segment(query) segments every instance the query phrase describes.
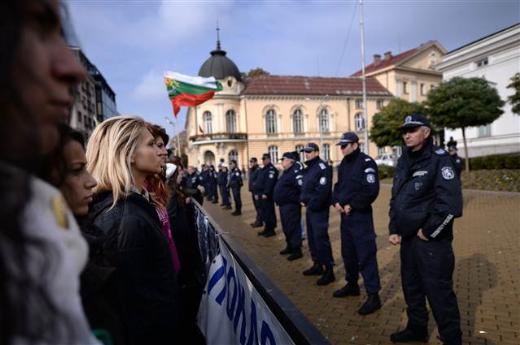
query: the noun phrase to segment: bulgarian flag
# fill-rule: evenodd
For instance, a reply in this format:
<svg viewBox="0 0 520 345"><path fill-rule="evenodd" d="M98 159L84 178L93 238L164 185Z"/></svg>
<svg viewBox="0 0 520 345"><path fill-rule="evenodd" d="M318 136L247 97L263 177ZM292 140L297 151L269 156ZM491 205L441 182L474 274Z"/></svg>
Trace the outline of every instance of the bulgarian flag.
<svg viewBox="0 0 520 345"><path fill-rule="evenodd" d="M166 72L164 78L169 97L173 106L174 115L177 116L181 106L195 106L201 104L214 97L215 92L220 91L223 89L221 84L213 77L208 78L187 76L176 72Z"/></svg>

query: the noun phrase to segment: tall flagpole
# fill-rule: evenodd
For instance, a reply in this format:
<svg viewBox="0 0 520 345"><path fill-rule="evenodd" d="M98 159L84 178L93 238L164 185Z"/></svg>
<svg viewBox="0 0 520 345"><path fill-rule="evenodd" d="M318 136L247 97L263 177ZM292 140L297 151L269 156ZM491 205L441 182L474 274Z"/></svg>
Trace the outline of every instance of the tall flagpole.
<svg viewBox="0 0 520 345"><path fill-rule="evenodd" d="M360 16L361 45L362 79L363 105L363 109L364 127L364 152L369 155L368 131L368 125L367 102L366 84L365 67L365 48L364 25L364 17L363 4L363 0L359 0Z"/></svg>

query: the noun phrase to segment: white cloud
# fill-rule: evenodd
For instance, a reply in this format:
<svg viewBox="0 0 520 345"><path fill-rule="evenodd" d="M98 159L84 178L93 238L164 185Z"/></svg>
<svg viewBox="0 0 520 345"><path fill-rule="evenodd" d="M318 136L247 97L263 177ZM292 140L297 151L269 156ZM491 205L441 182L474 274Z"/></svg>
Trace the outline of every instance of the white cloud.
<svg viewBox="0 0 520 345"><path fill-rule="evenodd" d="M138 100L147 102L154 101L164 100L167 96L167 92L163 80L163 73L155 70L151 70L143 76L141 80L133 90L132 95Z"/></svg>

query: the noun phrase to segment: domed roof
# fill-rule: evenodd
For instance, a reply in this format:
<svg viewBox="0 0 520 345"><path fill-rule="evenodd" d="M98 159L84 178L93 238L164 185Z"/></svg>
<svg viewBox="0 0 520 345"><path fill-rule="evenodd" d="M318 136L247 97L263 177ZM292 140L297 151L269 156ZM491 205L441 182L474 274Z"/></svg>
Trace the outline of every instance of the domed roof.
<svg viewBox="0 0 520 345"><path fill-rule="evenodd" d="M222 80L229 76L233 76L237 80L241 80L241 75L237 66L233 61L226 56L226 51L222 50L220 46L220 42L218 39L217 44L217 48L211 52L211 56L203 63L199 70L198 75L204 77L209 77L213 76L218 80Z"/></svg>

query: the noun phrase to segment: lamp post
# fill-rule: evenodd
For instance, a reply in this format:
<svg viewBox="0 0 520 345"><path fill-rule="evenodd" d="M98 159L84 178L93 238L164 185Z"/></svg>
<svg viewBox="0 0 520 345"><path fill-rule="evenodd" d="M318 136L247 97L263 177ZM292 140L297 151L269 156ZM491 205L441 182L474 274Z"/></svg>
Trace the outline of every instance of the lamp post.
<svg viewBox="0 0 520 345"><path fill-rule="evenodd" d="M176 122L171 121L167 116L164 117L167 123L172 126L173 130L173 133L176 137L177 141L176 149L176 153L180 158L180 141L178 133L176 133Z"/></svg>
<svg viewBox="0 0 520 345"><path fill-rule="evenodd" d="M369 155L368 131L368 126L367 103L366 87L365 64L365 49L364 26L364 19L363 4L363 0L359 0L360 16L361 47L362 77L363 101L363 109L364 131L364 145L365 143L364 152Z"/></svg>

